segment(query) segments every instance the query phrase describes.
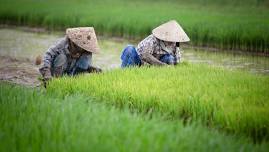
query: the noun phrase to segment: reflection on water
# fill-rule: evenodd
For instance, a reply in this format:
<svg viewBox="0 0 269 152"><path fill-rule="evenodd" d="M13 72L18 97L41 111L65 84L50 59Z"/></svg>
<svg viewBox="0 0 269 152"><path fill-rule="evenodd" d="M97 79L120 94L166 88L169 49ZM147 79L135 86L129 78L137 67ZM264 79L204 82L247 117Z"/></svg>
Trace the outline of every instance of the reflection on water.
<svg viewBox="0 0 269 152"><path fill-rule="evenodd" d="M213 65L218 66L223 66L230 69L237 69L249 71L252 73L256 73L269 74L269 59L268 57L249 55L251 54L244 54L236 52L226 51L213 51L201 50L185 49L184 52L183 60L188 61L194 63L204 63Z"/></svg>
<svg viewBox="0 0 269 152"><path fill-rule="evenodd" d="M30 32L26 32L19 29L12 29L4 28L0 30L0 56L10 56L18 59L22 58L26 58L32 61L34 60L36 56L42 54L47 50L49 46L53 45L57 40L64 36L64 33L60 34L34 33ZM269 58L267 57L254 56L242 54L231 52L218 51L196 50L186 48L188 49L184 49L182 61L187 61L193 63L202 63L226 67L230 69L238 69L250 71L252 73L256 73L269 74ZM120 55L121 51L128 43L128 41L120 39L99 37L99 44L101 48L102 52L93 56L93 64L103 68L108 69L120 67Z"/></svg>

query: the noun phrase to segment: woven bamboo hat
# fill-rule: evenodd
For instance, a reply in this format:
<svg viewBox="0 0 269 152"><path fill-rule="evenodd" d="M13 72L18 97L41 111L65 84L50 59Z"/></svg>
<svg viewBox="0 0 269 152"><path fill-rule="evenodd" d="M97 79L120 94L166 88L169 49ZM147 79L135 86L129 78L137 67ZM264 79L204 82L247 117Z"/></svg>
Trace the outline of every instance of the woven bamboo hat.
<svg viewBox="0 0 269 152"><path fill-rule="evenodd" d="M159 39L164 41L173 42L187 42L191 40L189 38L182 28L175 20L172 20L168 22L163 24L152 30L152 34Z"/></svg>
<svg viewBox="0 0 269 152"><path fill-rule="evenodd" d="M66 34L69 39L77 45L83 49L89 52L96 53L98 53L100 49L98 44L96 35L93 27L80 27L76 28L69 28L66 30Z"/></svg>

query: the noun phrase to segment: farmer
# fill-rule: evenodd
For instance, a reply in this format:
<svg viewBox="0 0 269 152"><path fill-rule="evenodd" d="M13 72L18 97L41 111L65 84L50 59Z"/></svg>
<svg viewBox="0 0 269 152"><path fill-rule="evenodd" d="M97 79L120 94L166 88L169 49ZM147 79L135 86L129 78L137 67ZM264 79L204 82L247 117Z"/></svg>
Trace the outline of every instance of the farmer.
<svg viewBox="0 0 269 152"><path fill-rule="evenodd" d="M139 66L147 64L152 65L162 66L165 65L175 65L180 62L180 58L181 56L179 46L179 42L186 42L191 41L179 24L174 20L173 20L161 25L153 30L151 35L150 35L143 40L138 44L137 48L131 45L127 46L123 51L121 57L122 62L121 66L122 68L132 66Z"/></svg>
<svg viewBox="0 0 269 152"><path fill-rule="evenodd" d="M92 72L101 72L102 70L91 65L92 57L92 53L99 53L99 48L96 37L95 33L94 28L90 27L81 27L79 28L68 28L66 31L66 36L62 39L55 45L48 49L44 56L43 63L42 67L39 70L42 75L45 82L53 77L59 77L65 74L72 76L85 72L91 73Z"/></svg>

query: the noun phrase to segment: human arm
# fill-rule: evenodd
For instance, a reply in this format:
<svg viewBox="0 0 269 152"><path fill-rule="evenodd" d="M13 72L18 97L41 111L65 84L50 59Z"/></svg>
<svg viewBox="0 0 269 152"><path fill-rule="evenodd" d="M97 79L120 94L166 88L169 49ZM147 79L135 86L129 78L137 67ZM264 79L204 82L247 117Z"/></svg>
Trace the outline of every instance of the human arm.
<svg viewBox="0 0 269 152"><path fill-rule="evenodd" d="M44 81L50 80L52 77L51 69L52 65L52 64L54 60L62 51L64 47L65 42L66 41L62 40L60 41L55 45L51 46L46 52L43 58L43 64L41 68L39 70L42 76Z"/></svg>
<svg viewBox="0 0 269 152"><path fill-rule="evenodd" d="M175 53L175 65L179 63L180 63L181 59L181 54L180 43L178 42L176 42L176 47L174 55Z"/></svg>
<svg viewBox="0 0 269 152"><path fill-rule="evenodd" d="M168 65L165 63L160 61L160 60L153 56L154 52L159 49L159 47L158 49L159 44L158 40L152 35L150 35L138 44L137 53L138 53L141 60L148 63L152 65L162 66L163 65Z"/></svg>
<svg viewBox="0 0 269 152"><path fill-rule="evenodd" d="M164 65L168 65L165 63L160 61L152 55L149 53L145 52L140 54L141 60L142 60L152 65L163 66Z"/></svg>

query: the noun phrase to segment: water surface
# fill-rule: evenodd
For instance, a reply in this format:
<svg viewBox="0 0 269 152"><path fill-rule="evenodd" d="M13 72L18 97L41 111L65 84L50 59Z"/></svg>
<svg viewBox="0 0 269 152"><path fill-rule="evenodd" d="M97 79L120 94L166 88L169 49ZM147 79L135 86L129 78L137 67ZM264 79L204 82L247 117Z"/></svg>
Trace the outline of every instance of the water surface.
<svg viewBox="0 0 269 152"><path fill-rule="evenodd" d="M26 59L32 62L34 62L36 56L43 55L46 50L64 36L64 33L46 33L44 32L40 33L25 31L21 29L17 28L2 28L0 31L0 56L7 56L18 59ZM183 54L182 61L187 61L193 63L203 63L212 65L221 66L225 67L229 69L236 69L245 70L254 73L269 74L269 58L267 57L257 56L235 52L227 51L214 51L202 50L187 48L182 48ZM109 69L116 68L120 67L120 55L121 51L126 45L130 43L128 40L123 39L102 37L98 37L100 48L101 46L101 53L93 55L93 64L100 67L104 69ZM134 42L133 45L137 45Z"/></svg>

